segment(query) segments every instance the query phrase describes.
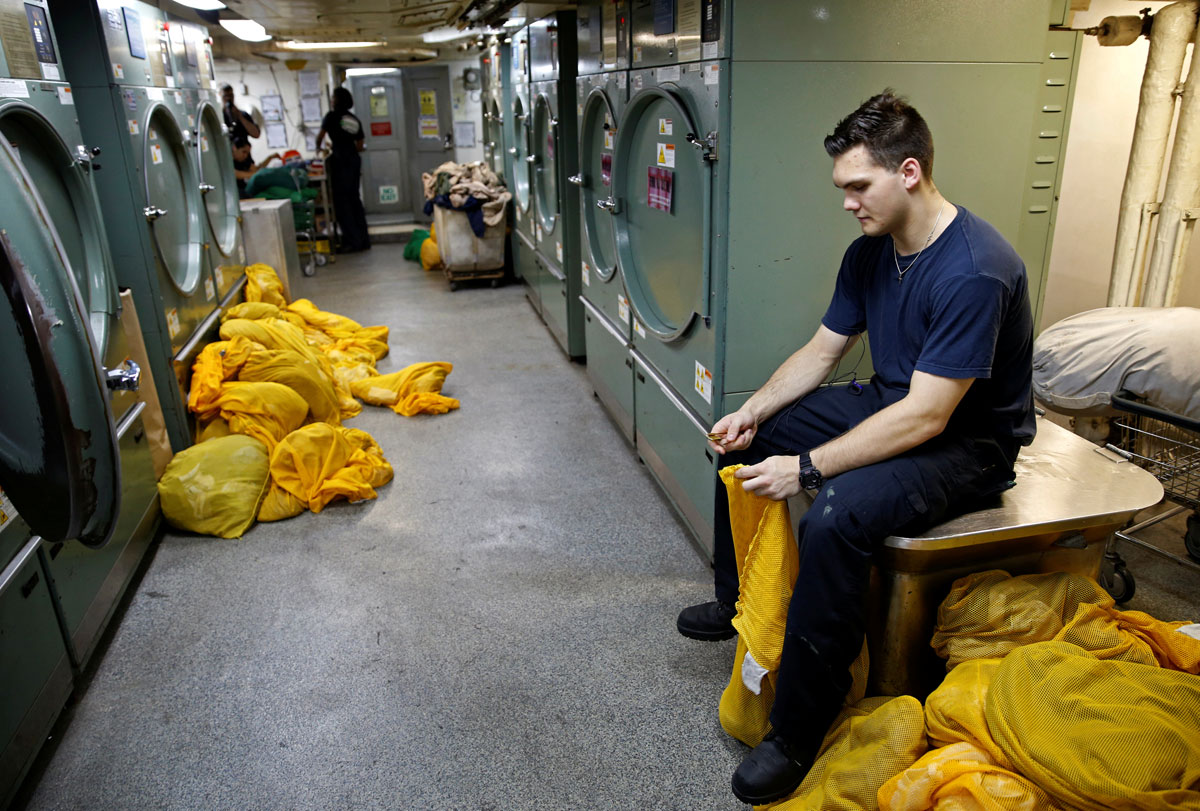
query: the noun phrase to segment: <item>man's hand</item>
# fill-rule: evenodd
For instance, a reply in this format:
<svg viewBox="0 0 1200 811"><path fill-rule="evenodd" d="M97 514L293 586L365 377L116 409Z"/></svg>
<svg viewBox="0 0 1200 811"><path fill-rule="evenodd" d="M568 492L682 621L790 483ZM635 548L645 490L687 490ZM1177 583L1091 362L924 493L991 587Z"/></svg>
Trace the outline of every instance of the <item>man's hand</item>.
<svg viewBox="0 0 1200 811"><path fill-rule="evenodd" d="M728 450L743 450L749 446L757 431L757 421L751 416L741 411L737 411L724 417L715 424L711 430L711 434L715 435L720 434L723 438L715 440L709 439L709 445L719 454L723 454Z"/></svg>
<svg viewBox="0 0 1200 811"><path fill-rule="evenodd" d="M783 500L800 492L799 474L799 456L772 456L758 464L740 468L734 472L734 477L743 480L743 490L778 501Z"/></svg>

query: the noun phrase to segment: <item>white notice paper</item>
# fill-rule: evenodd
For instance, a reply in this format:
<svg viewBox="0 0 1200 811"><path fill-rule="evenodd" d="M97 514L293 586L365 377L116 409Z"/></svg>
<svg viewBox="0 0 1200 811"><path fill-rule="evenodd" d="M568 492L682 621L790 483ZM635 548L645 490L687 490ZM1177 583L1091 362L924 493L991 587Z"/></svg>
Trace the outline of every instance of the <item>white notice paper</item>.
<svg viewBox="0 0 1200 811"><path fill-rule="evenodd" d="M29 98L29 90L24 80L16 79L0 78L0 95L12 98Z"/></svg>
<svg viewBox="0 0 1200 811"><path fill-rule="evenodd" d="M299 81L300 95L303 97L318 97L321 95L320 86L320 71L309 70L307 71L300 71L298 75Z"/></svg>
<svg viewBox="0 0 1200 811"><path fill-rule="evenodd" d="M260 99L262 109L263 117L266 122L279 122L284 120L283 107L283 98L279 95L264 95Z"/></svg>
<svg viewBox="0 0 1200 811"><path fill-rule="evenodd" d="M285 124L281 122L270 122L265 125L265 129L268 147L273 149L284 148L288 147L288 138Z"/></svg>
<svg viewBox="0 0 1200 811"><path fill-rule="evenodd" d="M313 122L320 121L322 117L321 112L321 105L319 97L313 96L311 97L301 97L301 105L302 117L305 122Z"/></svg>
<svg viewBox="0 0 1200 811"><path fill-rule="evenodd" d="M454 128L454 141L456 146L468 148L474 147L476 142L475 125L474 121L456 121L453 126Z"/></svg>

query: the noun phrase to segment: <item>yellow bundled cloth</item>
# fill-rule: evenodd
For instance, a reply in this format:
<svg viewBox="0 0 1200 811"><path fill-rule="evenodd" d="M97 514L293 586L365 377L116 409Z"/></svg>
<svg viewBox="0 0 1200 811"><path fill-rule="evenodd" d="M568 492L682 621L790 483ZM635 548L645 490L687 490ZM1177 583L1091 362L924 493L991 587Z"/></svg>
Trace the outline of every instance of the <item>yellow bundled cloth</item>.
<svg viewBox="0 0 1200 811"><path fill-rule="evenodd" d="M1026 646L1008 654L997 669L988 694L985 717L993 738L1019 772L1060 802L1081 809L1130 811L1200 809L1200 680L1194 675L1132 662L1096 659L1095 655L1064 642L1046 642Z"/></svg>
<svg viewBox="0 0 1200 811"><path fill-rule="evenodd" d="M270 462L272 484L258 516L260 521L274 521L294 516L306 508L319 513L330 501L340 498L356 501L377 498L375 489L391 481L393 470L376 442L364 431L315 423L290 433L276 448Z"/></svg>
<svg viewBox="0 0 1200 811"><path fill-rule="evenodd" d="M308 299L300 299L287 306L289 313L302 319L307 330L318 333L321 337L317 339L317 345L322 346L337 341L344 341L368 349L376 360L386 356L388 350L387 343L389 331L386 326L363 327L357 322L345 316L320 310Z"/></svg>
<svg viewBox="0 0 1200 811"><path fill-rule="evenodd" d="M969 659L1000 658L1016 648L1038 642L1061 640L1076 644L1104 659L1118 659L1200 673L1200 641L1175 631L1186 622L1164 623L1142 612L1117 610L1113 600L1093 580L1067 572L1013 577L1002 571L992 570L959 578L938 610L938 623L931 644L940 656L947 659L947 669Z"/></svg>
<svg viewBox="0 0 1200 811"><path fill-rule="evenodd" d="M459 407L459 401L440 394L446 377L453 368L452 364L444 362L427 362L413 364L399 371L385 375L370 377L351 383L351 393L372 405L388 406L403 416L413 416L419 413L442 414Z"/></svg>
<svg viewBox="0 0 1200 811"><path fill-rule="evenodd" d="M274 269L265 264L258 263L246 266L245 273L247 280L245 286L245 298L247 302L265 302L281 308L286 306L287 302L282 283Z"/></svg>
<svg viewBox="0 0 1200 811"><path fill-rule="evenodd" d="M333 368L333 375L338 384L349 390L354 382L378 375L375 365L375 357L372 351L349 339L341 339L318 347L328 358Z"/></svg>
<svg viewBox="0 0 1200 811"><path fill-rule="evenodd" d="M332 380L312 361L290 350L270 350L260 348L249 355L238 374L239 381L280 383L292 389L306 401L313 420L336 425L341 424L339 400Z"/></svg>
<svg viewBox="0 0 1200 811"><path fill-rule="evenodd" d="M436 239L436 233L434 228L431 224L430 229L430 236L421 244L420 255L420 259L423 269L427 271L438 267L441 263L441 258Z"/></svg>
<svg viewBox="0 0 1200 811"><path fill-rule="evenodd" d="M188 407L192 412L203 413L212 410L226 382L236 378L242 366L254 351L263 349L261 345L240 336L230 340L210 343L201 350L193 365L188 398Z"/></svg>
<svg viewBox="0 0 1200 811"><path fill-rule="evenodd" d="M825 738L817 760L795 793L777 803L761 807L781 811L860 811L877 808L877 798L882 787L920 758L927 749L921 704L916 698L909 696L867 698L844 708Z"/></svg>
<svg viewBox="0 0 1200 811"><path fill-rule="evenodd" d="M230 435L195 445L174 455L158 484L162 512L167 521L177 528L202 534L230 538L240 537L253 523L268 482L268 450L262 442L250 436Z"/></svg>
<svg viewBox="0 0 1200 811"><path fill-rule="evenodd" d="M283 311L275 304L259 301L245 301L232 306L222 313L220 319L222 323L228 320L242 318L252 320L258 320L266 318L279 319Z"/></svg>
<svg viewBox="0 0 1200 811"><path fill-rule="evenodd" d="M301 395L283 384L272 382L242 382L234 381L225 384L211 411L198 414L203 421L217 416L226 421L230 432L254 437L263 443L270 451L283 438L302 425L309 410L308 404Z"/></svg>
<svg viewBox="0 0 1200 811"><path fill-rule="evenodd" d="M1033 783L1015 772L1011 763L989 734L985 713L988 688L1000 663L997 658L964 662L949 673L941 685L925 701L926 733L933 748L907 769L887 782L878 792L879 807L885 811L925 811L929 809L983 809L990 811L1060 811L1064 809Z"/></svg>

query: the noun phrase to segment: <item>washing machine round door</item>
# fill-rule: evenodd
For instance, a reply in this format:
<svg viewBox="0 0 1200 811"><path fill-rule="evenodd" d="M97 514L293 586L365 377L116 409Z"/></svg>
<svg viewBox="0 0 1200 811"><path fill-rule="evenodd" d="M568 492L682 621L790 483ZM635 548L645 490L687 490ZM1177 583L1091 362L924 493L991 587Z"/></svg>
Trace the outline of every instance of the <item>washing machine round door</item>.
<svg viewBox="0 0 1200 811"><path fill-rule="evenodd" d="M535 100L531 151L535 158L533 165L536 197L539 218L544 229L552 232L559 212L559 205L557 181L558 168L557 141L557 123L546 95L542 94Z"/></svg>
<svg viewBox="0 0 1200 811"><path fill-rule="evenodd" d="M198 180L188 154L188 145L169 108L160 103L154 103L148 111L144 131L144 162L146 194L146 217L150 224L156 252L172 283L180 293L190 296L196 291L201 279L201 214L197 196Z"/></svg>
<svg viewBox="0 0 1200 811"><path fill-rule="evenodd" d="M526 145L526 113L522 99L514 91L513 104L514 128L514 143L510 150L512 161L513 186L516 203L522 211L529 212L531 199L530 179L528 157Z"/></svg>
<svg viewBox="0 0 1200 811"><path fill-rule="evenodd" d="M200 177L199 187L203 197L209 237L221 256L228 257L232 255L237 243L238 216L240 211L239 198L231 146L224 132L222 116L210 102L202 102L198 108L196 119L198 123L195 150Z"/></svg>
<svg viewBox="0 0 1200 811"><path fill-rule="evenodd" d="M0 138L0 180L7 192L0 199L0 364L5 376L3 403L0 413L0 487L33 532L50 541L77 539L90 546L103 546L112 535L119 513L121 487L118 449L105 379L91 324L63 242L34 189L34 180L6 138Z"/></svg>
<svg viewBox="0 0 1200 811"><path fill-rule="evenodd" d="M708 315L711 169L700 150L690 144L686 136L697 133L692 114L678 92L657 85L642 90L631 99L620 122L615 151L614 195L618 208L614 223L619 267L635 314L647 330L663 341L674 341L684 334L697 315Z"/></svg>
<svg viewBox="0 0 1200 811"><path fill-rule="evenodd" d="M586 98L580 133L582 187L581 207L583 212L585 255L598 277L605 281L611 280L617 265L613 226L615 204L612 198L613 151L616 134L616 118L608 96L602 88L594 88Z"/></svg>
<svg viewBox="0 0 1200 811"><path fill-rule="evenodd" d="M103 359L112 330L116 329L119 310L118 292L94 188L91 181L91 155L80 145L69 146L54 126L41 112L24 102L11 100L0 104L0 135L11 146L32 182L32 194L41 201L55 227L69 267L79 291L96 346Z"/></svg>

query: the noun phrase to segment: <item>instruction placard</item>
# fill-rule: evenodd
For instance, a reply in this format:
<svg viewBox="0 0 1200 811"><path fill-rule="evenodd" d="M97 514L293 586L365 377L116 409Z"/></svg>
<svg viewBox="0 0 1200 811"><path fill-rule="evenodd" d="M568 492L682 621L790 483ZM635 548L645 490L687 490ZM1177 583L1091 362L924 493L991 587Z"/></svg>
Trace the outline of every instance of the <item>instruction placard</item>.
<svg viewBox="0 0 1200 811"><path fill-rule="evenodd" d="M431 117L425 116L419 117L419 137L423 139L436 139L441 135L436 116Z"/></svg>
<svg viewBox="0 0 1200 811"><path fill-rule="evenodd" d="M419 89L420 116L437 116L437 98L436 91L432 89Z"/></svg>

